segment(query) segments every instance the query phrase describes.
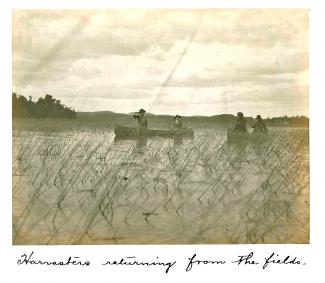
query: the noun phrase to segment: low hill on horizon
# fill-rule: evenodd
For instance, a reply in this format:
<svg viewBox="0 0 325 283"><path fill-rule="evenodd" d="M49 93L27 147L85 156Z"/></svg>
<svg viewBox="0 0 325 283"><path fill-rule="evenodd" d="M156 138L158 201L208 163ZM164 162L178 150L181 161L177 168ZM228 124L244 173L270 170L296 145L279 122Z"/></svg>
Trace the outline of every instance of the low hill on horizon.
<svg viewBox="0 0 325 283"><path fill-rule="evenodd" d="M76 112L76 119L85 121L88 120L100 122L104 122L112 126L116 123L127 126L135 126L136 124L132 116L133 113L125 114L127 113L116 113L112 111L99 111L95 112ZM199 115L187 116L183 116L184 124L189 127L198 128L211 128L230 125L235 123L236 116L231 114L216 114L218 115L207 116ZM302 116L295 116L293 117L284 116L280 117L276 117L263 119L267 126L305 127L309 127L309 118ZM174 115L147 113L149 127L156 128L171 128L174 119ZM246 118L248 126L254 124L254 118L249 116L244 118Z"/></svg>

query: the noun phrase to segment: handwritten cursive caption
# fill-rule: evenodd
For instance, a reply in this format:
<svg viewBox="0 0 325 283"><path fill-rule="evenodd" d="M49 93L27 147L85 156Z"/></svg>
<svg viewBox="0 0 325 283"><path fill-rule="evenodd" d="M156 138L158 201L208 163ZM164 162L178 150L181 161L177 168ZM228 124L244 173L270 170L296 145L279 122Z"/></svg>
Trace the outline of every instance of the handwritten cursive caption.
<svg viewBox="0 0 325 283"><path fill-rule="evenodd" d="M209 265L218 266L229 264L236 266L258 266L264 269L266 269L273 265L296 265L294 266L306 265L306 263L296 257L289 255L282 256L274 252L259 260L254 254L254 252L249 252L251 253L237 256L234 260L218 259L200 259L195 253L191 256L185 259L182 265L185 265L184 272L189 272L200 267ZM117 259L111 259L105 260L99 264L103 266L148 267L152 267L161 268L165 273L169 273L176 265L176 260L165 261L158 258L157 256L155 260L141 260L133 256L128 256ZM17 261L17 265L34 265L57 266L78 266L86 268L93 265L90 260L86 260L76 256L70 256L63 260L41 259L37 257L33 250L32 252L23 254L20 257Z"/></svg>

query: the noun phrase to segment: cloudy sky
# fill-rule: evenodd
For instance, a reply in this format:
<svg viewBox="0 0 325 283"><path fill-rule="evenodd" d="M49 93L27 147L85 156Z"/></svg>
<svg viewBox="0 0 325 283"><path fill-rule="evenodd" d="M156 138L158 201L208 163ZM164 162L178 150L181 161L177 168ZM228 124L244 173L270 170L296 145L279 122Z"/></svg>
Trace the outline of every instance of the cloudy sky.
<svg viewBox="0 0 325 283"><path fill-rule="evenodd" d="M109 110L128 113L143 108L154 113L192 115L212 115L242 111L246 115L261 114L265 117L284 115L308 115L308 10L250 10L124 10L64 11L56 10L28 11L18 10L13 13L13 91L26 96L30 95L35 99L48 93L78 111L96 111Z"/></svg>

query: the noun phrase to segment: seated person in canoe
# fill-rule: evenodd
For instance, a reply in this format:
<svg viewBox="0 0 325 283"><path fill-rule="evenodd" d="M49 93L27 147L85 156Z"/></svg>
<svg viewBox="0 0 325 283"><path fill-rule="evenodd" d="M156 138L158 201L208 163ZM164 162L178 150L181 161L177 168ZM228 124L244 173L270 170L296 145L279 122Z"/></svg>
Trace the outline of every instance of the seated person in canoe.
<svg viewBox="0 0 325 283"><path fill-rule="evenodd" d="M255 117L255 122L252 126L254 130L253 129L253 133L267 133L268 131L268 130L263 121L262 120L261 116L259 115L257 115L256 119Z"/></svg>
<svg viewBox="0 0 325 283"><path fill-rule="evenodd" d="M174 129L184 129L183 123L182 121L182 117L180 115L176 115L174 118Z"/></svg>
<svg viewBox="0 0 325 283"><path fill-rule="evenodd" d="M237 115L237 117L234 128L233 130L237 132L247 133L246 125L246 121L242 112L238 112Z"/></svg>

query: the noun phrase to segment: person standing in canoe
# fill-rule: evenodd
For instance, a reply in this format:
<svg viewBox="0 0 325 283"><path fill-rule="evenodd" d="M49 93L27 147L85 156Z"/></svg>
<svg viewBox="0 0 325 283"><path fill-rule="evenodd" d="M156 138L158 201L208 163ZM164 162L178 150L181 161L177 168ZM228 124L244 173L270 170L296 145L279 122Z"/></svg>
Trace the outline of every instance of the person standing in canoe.
<svg viewBox="0 0 325 283"><path fill-rule="evenodd" d="M174 118L174 128L176 129L180 129L184 128L183 126L182 117L180 115L176 115Z"/></svg>
<svg viewBox="0 0 325 283"><path fill-rule="evenodd" d="M147 130L148 126L148 122L146 117L145 115L146 111L143 109L141 109L133 115L133 118L137 120L138 127L139 133L142 131Z"/></svg>
<svg viewBox="0 0 325 283"><path fill-rule="evenodd" d="M238 132L242 132L246 133L247 132L246 125L246 121L242 112L238 112L237 115L237 117L234 128L233 130Z"/></svg>
<svg viewBox="0 0 325 283"><path fill-rule="evenodd" d="M262 120L261 116L260 115L256 115L258 116L255 119L256 121L254 125L252 126L254 130L252 131L255 133L267 133L268 131L268 130L263 121Z"/></svg>

